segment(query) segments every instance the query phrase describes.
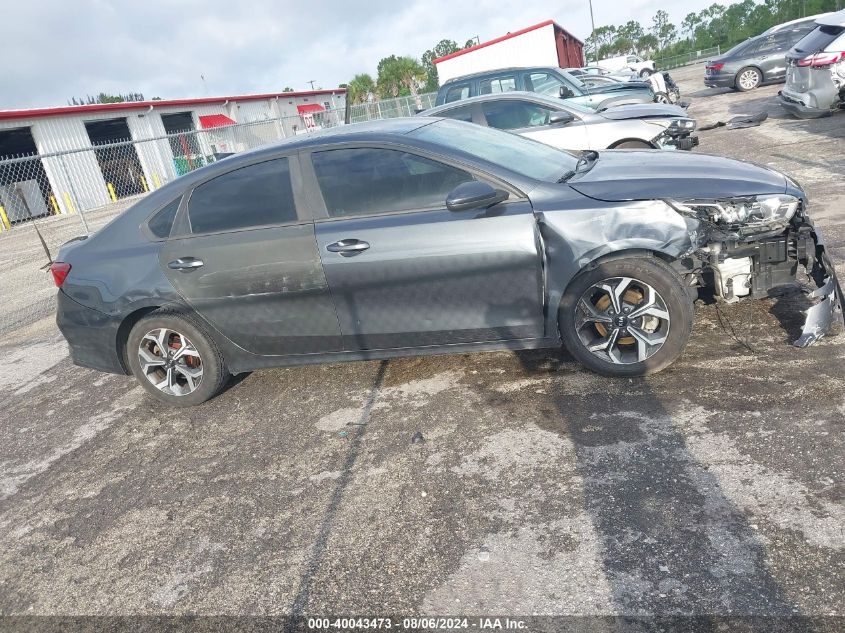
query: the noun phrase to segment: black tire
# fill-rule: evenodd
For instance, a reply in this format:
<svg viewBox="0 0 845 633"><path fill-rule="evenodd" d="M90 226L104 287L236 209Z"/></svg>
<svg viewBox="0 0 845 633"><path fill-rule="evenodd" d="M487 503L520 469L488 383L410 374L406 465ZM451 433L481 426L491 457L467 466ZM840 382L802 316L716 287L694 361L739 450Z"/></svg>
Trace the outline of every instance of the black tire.
<svg viewBox="0 0 845 633"><path fill-rule="evenodd" d="M220 351L199 321L187 315L162 309L150 313L135 324L128 335L126 347L126 361L132 373L141 385L157 400L173 407L182 407L195 406L212 398L221 391L230 377ZM185 336L199 355L199 366L202 370L201 378L193 390L183 395L165 392L154 385L143 370L139 356L139 349L144 338L149 333L163 328Z"/></svg>
<svg viewBox="0 0 845 633"><path fill-rule="evenodd" d="M762 74L759 69L752 67L745 67L736 72L735 85L736 89L743 92L749 91L758 88L762 81ZM756 77L756 79L751 83L746 82L744 78L746 74L750 77Z"/></svg>
<svg viewBox="0 0 845 633"><path fill-rule="evenodd" d="M684 283L678 274L666 263L656 257L642 256L607 261L584 270L573 279L563 296L559 310L559 323L561 338L566 348L572 356L590 370L608 376L637 376L657 373L670 365L682 354L691 333L694 316L693 303ZM606 280L620 277L628 277L652 286L662 298L670 318L665 340L653 355L642 361L618 364L602 358L587 349L576 328L576 307L582 296L596 284Z"/></svg>
<svg viewBox="0 0 845 633"><path fill-rule="evenodd" d="M640 140L627 140L616 144L608 149L654 149L652 145L646 141Z"/></svg>
<svg viewBox="0 0 845 633"><path fill-rule="evenodd" d="M640 71L639 76L642 78L647 78L649 77L655 72L647 68L645 68Z"/></svg>

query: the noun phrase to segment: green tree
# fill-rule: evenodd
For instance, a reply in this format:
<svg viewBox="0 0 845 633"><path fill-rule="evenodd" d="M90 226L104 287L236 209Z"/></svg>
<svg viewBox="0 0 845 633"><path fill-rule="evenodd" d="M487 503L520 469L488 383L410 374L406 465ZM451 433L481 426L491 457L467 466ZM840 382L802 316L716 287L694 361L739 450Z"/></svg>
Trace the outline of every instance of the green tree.
<svg viewBox="0 0 845 633"><path fill-rule="evenodd" d="M432 48L425 51L422 56L421 61L426 73L426 80L424 88L425 92L435 92L439 87L439 80L436 67L433 62L434 60L461 50L455 41L447 39L442 39L439 43Z"/></svg>
<svg viewBox="0 0 845 633"><path fill-rule="evenodd" d="M398 57L392 55L381 60L377 66L378 76L376 82L377 91L382 98L392 98L410 95L417 97L420 87L427 77L425 69L419 61L411 57Z"/></svg>
<svg viewBox="0 0 845 633"><path fill-rule="evenodd" d="M591 51L595 60L605 57L616 36L616 26L606 26L597 27L587 39L585 43L587 50Z"/></svg>
<svg viewBox="0 0 845 633"><path fill-rule="evenodd" d="M347 86L347 101L352 104L364 103L369 100L369 95L376 93L376 85L370 74L362 73L354 76Z"/></svg>
<svg viewBox="0 0 845 633"><path fill-rule="evenodd" d="M669 17L667 11L660 9L653 18L653 24L650 32L657 38L661 50L665 49L670 43L676 39L677 33L675 26L669 21Z"/></svg>
<svg viewBox="0 0 845 633"><path fill-rule="evenodd" d="M636 43L636 49L639 55L646 58L650 57L657 49L659 45L657 38L651 34L645 34L639 38Z"/></svg>
<svg viewBox="0 0 845 633"><path fill-rule="evenodd" d="M294 92L294 89L288 86L287 86L281 91L284 93L290 92Z"/></svg>

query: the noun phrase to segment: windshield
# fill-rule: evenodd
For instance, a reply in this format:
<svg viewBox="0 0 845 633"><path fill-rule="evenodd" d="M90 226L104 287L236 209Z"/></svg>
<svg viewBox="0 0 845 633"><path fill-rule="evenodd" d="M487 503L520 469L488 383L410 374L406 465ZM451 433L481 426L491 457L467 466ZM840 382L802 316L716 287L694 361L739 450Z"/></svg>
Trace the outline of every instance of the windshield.
<svg viewBox="0 0 845 633"><path fill-rule="evenodd" d="M468 123L448 120L442 120L411 131L409 135L449 149L467 153L506 169L534 179L549 182L555 182L565 173L576 168L577 158L569 153L517 135Z"/></svg>

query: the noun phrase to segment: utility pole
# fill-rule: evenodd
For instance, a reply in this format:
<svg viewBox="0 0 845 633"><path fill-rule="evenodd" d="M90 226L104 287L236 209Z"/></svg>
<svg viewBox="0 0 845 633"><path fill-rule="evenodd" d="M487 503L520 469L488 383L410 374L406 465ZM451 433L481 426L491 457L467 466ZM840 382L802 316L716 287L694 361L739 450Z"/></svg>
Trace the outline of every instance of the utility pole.
<svg viewBox="0 0 845 633"><path fill-rule="evenodd" d="M314 85L316 80L310 80L306 83L310 83L312 92L314 89Z"/></svg>
<svg viewBox="0 0 845 633"><path fill-rule="evenodd" d="M591 33L591 37L593 36L595 29L594 15L593 11L592 0L589 0L590 13L591 19L591 26L592 28ZM594 62L598 62L598 55L597 44L594 39Z"/></svg>

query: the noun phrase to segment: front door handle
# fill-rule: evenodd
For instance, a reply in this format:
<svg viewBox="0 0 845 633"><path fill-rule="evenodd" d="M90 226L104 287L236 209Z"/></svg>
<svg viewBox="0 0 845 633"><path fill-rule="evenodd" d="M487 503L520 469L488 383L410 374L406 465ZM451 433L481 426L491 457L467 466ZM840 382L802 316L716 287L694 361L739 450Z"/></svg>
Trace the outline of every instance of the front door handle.
<svg viewBox="0 0 845 633"><path fill-rule="evenodd" d="M169 269L188 271L204 266L204 262L200 259L192 257L182 257L184 258L179 258L168 263Z"/></svg>
<svg viewBox="0 0 845 633"><path fill-rule="evenodd" d="M353 256L362 252L370 248L370 244L368 242L355 239L344 239L331 244L326 247L327 251L338 253L342 256L347 257Z"/></svg>

